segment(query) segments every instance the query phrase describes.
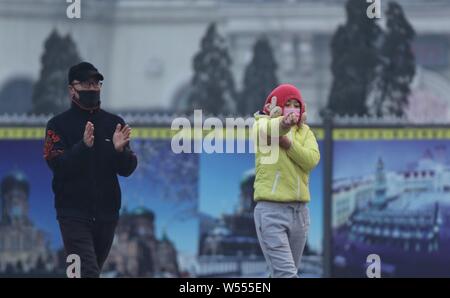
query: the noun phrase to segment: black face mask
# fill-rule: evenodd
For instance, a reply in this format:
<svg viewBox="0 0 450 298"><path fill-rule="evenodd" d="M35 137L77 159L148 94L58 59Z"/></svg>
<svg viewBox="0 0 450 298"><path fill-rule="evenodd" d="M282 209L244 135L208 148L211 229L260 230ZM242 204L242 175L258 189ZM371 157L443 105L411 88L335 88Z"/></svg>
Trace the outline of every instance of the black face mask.
<svg viewBox="0 0 450 298"><path fill-rule="evenodd" d="M90 90L86 91L77 91L79 95L79 99L75 99L75 97L74 96L74 101L78 102L83 108L88 109L94 109L99 107L100 103L100 91Z"/></svg>

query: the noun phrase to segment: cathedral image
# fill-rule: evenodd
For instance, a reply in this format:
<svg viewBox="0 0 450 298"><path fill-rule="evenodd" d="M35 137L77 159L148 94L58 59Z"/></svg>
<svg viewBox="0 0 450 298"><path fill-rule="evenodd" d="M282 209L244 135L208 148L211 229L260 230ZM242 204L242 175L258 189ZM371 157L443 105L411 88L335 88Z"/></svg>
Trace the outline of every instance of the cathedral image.
<svg viewBox="0 0 450 298"><path fill-rule="evenodd" d="M9 274L18 274L38 272L50 272L55 269L57 263L55 254L50 250L48 240L45 232L35 226L29 216L29 202L30 186L24 175L19 171L14 171L2 178L0 187L1 209L0 232L0 273Z"/></svg>
<svg viewBox="0 0 450 298"><path fill-rule="evenodd" d="M137 207L130 211L124 209L121 214L114 239L112 248L104 267L105 275L133 277L178 277L180 274L177 259L177 251L173 244L169 239L165 232L160 240L156 238L154 223L155 216L152 211L144 207Z"/></svg>

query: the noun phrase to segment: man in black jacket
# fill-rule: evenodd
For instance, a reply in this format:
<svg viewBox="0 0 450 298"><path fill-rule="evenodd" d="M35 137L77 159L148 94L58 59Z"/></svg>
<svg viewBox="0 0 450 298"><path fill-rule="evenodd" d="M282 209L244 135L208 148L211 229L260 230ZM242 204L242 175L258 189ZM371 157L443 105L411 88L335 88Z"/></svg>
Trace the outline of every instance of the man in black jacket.
<svg viewBox="0 0 450 298"><path fill-rule="evenodd" d="M121 205L121 191L118 181L117 174L126 177L131 175L137 166L137 159L129 144L131 132L131 128L125 124L121 117L108 113L100 108L100 92L102 84L103 76L91 63L83 62L74 66L69 70L68 79L68 90L72 102L70 109L52 118L47 124L44 151L44 157L53 173L52 189L55 195L55 206L66 253L79 255L81 262L81 277L99 277L101 270L110 250L112 243Z"/></svg>

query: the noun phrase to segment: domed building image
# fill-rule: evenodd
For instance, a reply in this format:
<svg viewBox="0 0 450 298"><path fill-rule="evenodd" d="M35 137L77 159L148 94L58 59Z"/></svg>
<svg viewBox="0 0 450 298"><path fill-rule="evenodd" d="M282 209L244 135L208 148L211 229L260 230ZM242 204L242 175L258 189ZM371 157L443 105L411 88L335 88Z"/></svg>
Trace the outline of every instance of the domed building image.
<svg viewBox="0 0 450 298"><path fill-rule="evenodd" d="M242 177L239 184L239 197L237 205L234 212L222 214L220 217L213 217L207 214L201 214L200 221L199 258L200 277L268 277L267 266L257 236L254 219L254 210L256 203L253 198L255 174L254 168L245 172ZM307 242L304 252L302 272L314 276L320 276L321 272L321 257L311 250Z"/></svg>
<svg viewBox="0 0 450 298"><path fill-rule="evenodd" d="M175 277L179 276L179 271L177 259L177 252L174 245L169 239L165 232L160 240L156 238L154 225L155 215L152 211L144 207L138 207L130 211L125 208L121 213L112 248L104 267L105 274L111 274L115 276L138 277Z"/></svg>
<svg viewBox="0 0 450 298"><path fill-rule="evenodd" d="M0 232L0 272L7 274L20 274L29 273L35 271L52 271L57 263L54 255L49 248L49 243L45 233L34 225L29 216L29 203L30 185L23 173L19 171L14 171L2 178L0 187L1 209Z"/></svg>
<svg viewBox="0 0 450 298"><path fill-rule="evenodd" d="M420 158L409 165L406 169L388 170L385 162L382 158L378 158L373 175L365 176L335 183L333 194L333 262L335 273L340 276L361 276L365 273L364 265L369 254L376 253L381 257L381 276L407 277L412 276L448 276L450 259L447 253L450 243L448 231L450 226L450 188L449 184L450 164L446 159L447 152L445 147L437 146L434 148L425 150Z"/></svg>

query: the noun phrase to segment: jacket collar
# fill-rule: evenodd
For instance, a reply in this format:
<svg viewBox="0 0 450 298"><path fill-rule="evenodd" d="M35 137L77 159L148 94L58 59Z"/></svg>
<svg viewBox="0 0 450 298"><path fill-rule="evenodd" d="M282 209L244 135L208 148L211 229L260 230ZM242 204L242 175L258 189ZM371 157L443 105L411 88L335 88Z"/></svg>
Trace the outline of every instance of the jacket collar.
<svg viewBox="0 0 450 298"><path fill-rule="evenodd" d="M77 102L73 100L71 102L71 109L76 111L80 113L90 114L94 114L98 112L100 109L100 105L92 109L88 109L83 107Z"/></svg>

